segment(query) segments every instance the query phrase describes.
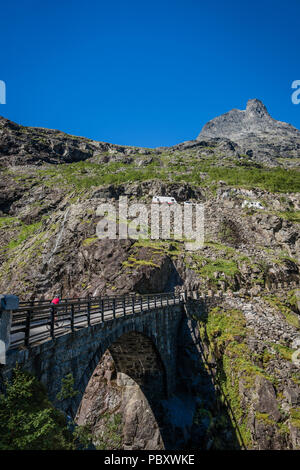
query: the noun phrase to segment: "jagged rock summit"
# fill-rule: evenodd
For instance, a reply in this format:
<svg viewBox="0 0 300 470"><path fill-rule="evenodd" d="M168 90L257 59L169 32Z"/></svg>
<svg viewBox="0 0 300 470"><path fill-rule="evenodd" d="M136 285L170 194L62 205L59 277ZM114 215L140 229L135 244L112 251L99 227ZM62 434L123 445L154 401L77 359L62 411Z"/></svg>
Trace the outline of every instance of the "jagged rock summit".
<svg viewBox="0 0 300 470"><path fill-rule="evenodd" d="M206 139L219 138L229 139L239 145L242 151L250 156L255 156L260 160L266 157L300 157L300 131L290 124L273 119L268 112L264 104L259 99L250 99L245 110L234 109L209 121L203 128L197 138L197 141Z"/></svg>

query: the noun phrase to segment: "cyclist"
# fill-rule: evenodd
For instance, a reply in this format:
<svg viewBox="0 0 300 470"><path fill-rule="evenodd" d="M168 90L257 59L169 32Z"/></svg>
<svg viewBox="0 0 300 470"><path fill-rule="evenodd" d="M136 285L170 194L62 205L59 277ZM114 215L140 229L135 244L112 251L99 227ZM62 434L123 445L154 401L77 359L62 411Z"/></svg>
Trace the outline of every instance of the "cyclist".
<svg viewBox="0 0 300 470"><path fill-rule="evenodd" d="M53 301L52 299L51 303L56 305L59 304L60 300L59 296L57 294L55 297L54 295Z"/></svg>
<svg viewBox="0 0 300 470"><path fill-rule="evenodd" d="M51 304L55 305L55 306L59 304L60 300L59 296L57 295L56 294L51 302ZM58 318L56 314L54 317L55 325L58 326ZM55 311L56 313L56 308Z"/></svg>

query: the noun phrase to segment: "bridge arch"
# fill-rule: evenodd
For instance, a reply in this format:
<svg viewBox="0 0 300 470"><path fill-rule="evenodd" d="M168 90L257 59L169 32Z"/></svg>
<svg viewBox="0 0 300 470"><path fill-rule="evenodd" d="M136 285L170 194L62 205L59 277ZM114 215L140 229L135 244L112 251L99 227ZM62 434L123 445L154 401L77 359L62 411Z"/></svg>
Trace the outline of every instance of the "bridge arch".
<svg viewBox="0 0 300 470"><path fill-rule="evenodd" d="M154 341L154 338L136 330L133 323L131 330L121 334L111 341L105 341L100 344L79 381L76 387L79 393L77 398L73 401L72 410L74 415L77 410L91 378L105 353L108 350L114 362L116 376L111 378L117 380L119 384L123 384L135 382L149 398L153 395L153 399L160 399L167 398L168 392L167 373L166 366Z"/></svg>
<svg viewBox="0 0 300 470"><path fill-rule="evenodd" d="M81 401L76 412L76 423L81 424L91 424L94 435L105 434L108 420L118 415L120 419L119 437L121 435L126 446L131 449L146 448L150 449L165 448L166 434L162 401L167 398L167 379L165 367L158 350L154 343L153 338L134 330L123 334L114 341L107 349L93 371L93 364L89 370L92 371L90 378L82 395Z"/></svg>
<svg viewBox="0 0 300 470"><path fill-rule="evenodd" d="M156 347L152 339L145 335L136 331L132 331L124 334L120 337L109 347L109 351L114 361L118 378L120 382L126 382L126 375L143 389L148 391L155 389L157 395L164 399L167 395L166 372L164 364Z"/></svg>
<svg viewBox="0 0 300 470"><path fill-rule="evenodd" d="M40 357L46 356L50 359L41 363L48 369L33 371L45 384L53 401L61 386L61 379L71 371L75 379L74 386L79 395L58 405L65 411L69 410L75 416L89 382L96 368L106 351L109 351L114 361L118 377L118 381L131 379L140 386L150 400L150 390L156 390L154 399L165 398L171 394L175 386L176 378L177 343L178 330L183 313L180 305L155 309L146 313L116 319L101 325L97 325L77 331L75 334L63 336L50 343L46 343L45 349L52 349L43 354L44 344L39 348L32 348L30 355L38 351ZM33 357L29 362L26 356L26 362L32 365L41 362Z"/></svg>

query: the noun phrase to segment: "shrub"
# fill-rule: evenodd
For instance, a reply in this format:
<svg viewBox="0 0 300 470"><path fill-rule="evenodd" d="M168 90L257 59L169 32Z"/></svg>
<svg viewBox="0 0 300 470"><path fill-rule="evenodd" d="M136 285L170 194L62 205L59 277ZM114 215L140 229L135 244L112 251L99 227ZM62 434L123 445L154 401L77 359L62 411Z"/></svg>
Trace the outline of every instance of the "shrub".
<svg viewBox="0 0 300 470"><path fill-rule="evenodd" d="M57 450L59 449L70 450L74 449L73 438L67 427L66 421L64 415L59 411L55 409L48 399L46 391L43 385L33 376L17 367L14 371L13 379L10 383L6 382L6 395L0 395L0 450Z"/></svg>

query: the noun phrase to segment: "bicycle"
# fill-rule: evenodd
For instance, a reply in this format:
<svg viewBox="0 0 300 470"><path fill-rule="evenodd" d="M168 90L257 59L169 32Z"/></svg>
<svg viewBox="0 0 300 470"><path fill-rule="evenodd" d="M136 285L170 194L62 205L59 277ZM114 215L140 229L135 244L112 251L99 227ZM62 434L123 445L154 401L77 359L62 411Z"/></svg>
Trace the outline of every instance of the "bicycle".
<svg viewBox="0 0 300 470"><path fill-rule="evenodd" d="M51 307L54 309L54 329L62 327L64 324L64 320L60 317L57 314L56 308L55 307ZM51 320L46 322L46 328L49 332L51 329L51 321L52 312L51 312L49 320Z"/></svg>

